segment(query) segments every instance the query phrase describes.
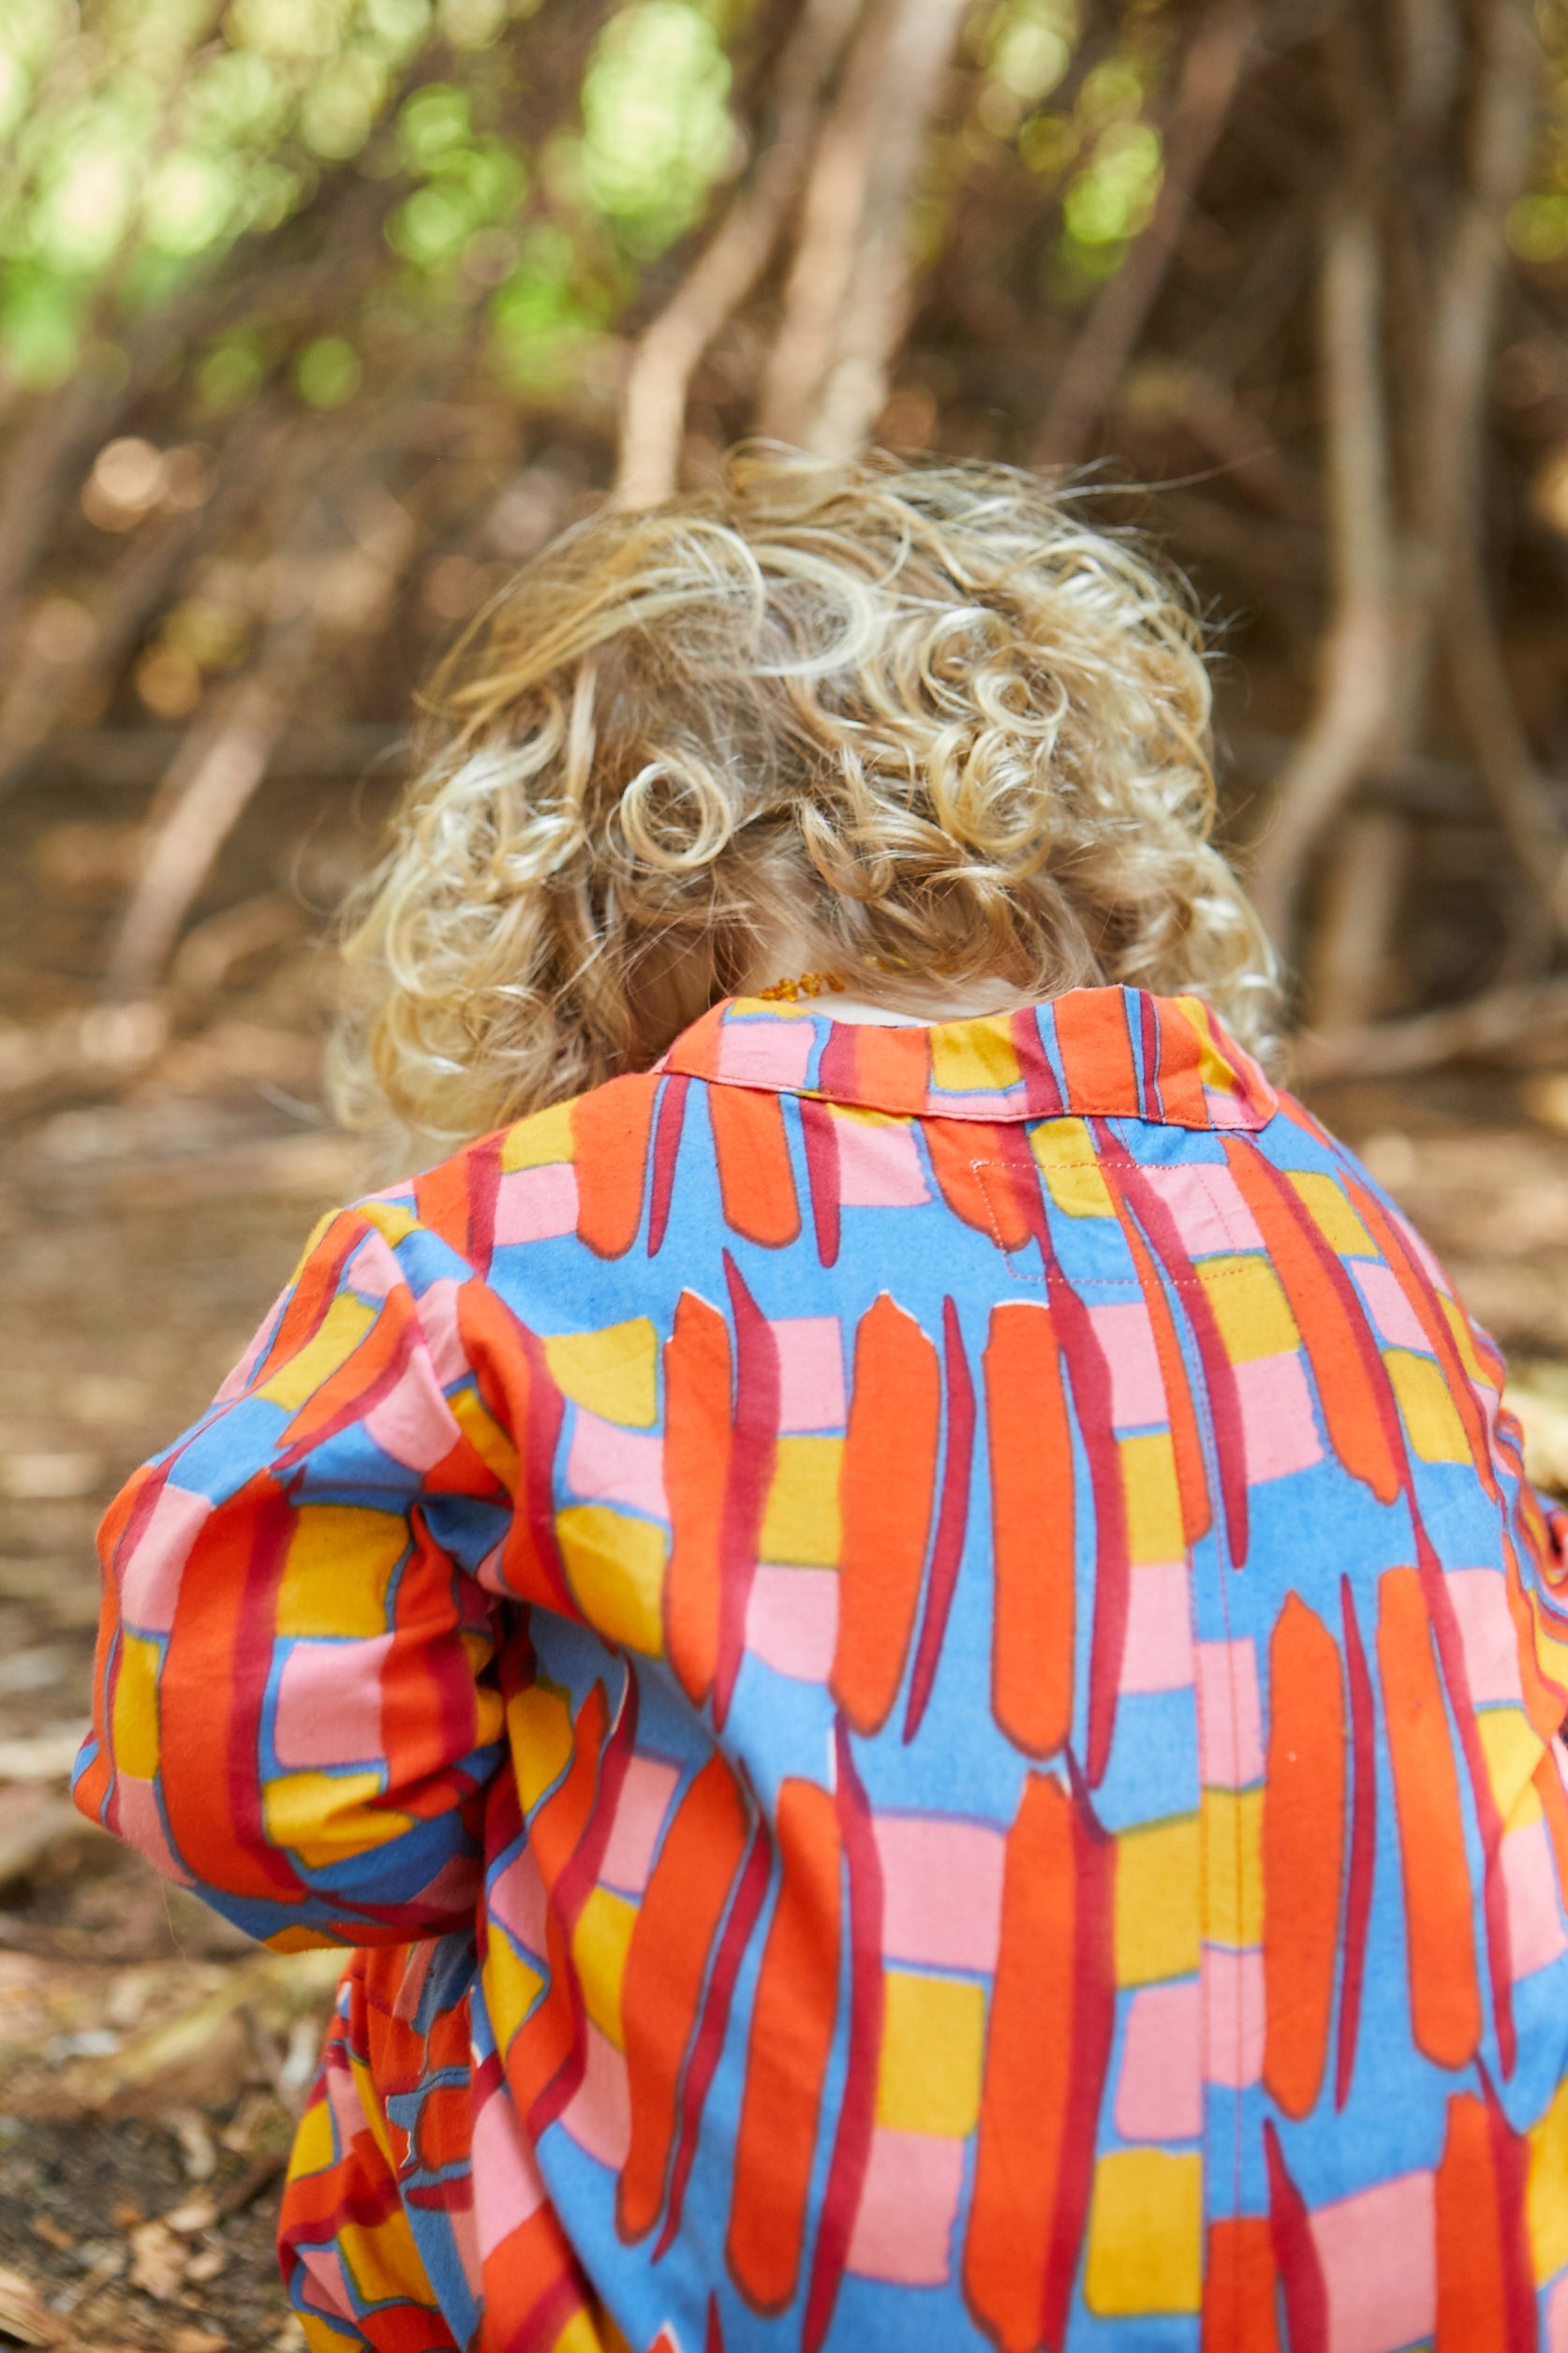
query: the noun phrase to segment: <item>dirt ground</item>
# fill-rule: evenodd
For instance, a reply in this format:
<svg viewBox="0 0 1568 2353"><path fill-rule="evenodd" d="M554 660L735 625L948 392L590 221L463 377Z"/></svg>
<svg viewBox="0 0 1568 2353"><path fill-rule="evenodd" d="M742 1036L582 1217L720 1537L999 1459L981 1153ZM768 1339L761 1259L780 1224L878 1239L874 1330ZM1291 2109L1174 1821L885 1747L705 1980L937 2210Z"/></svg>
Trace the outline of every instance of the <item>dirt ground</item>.
<svg viewBox="0 0 1568 2353"><path fill-rule="evenodd" d="M182 2353L251 2353L303 2345L276 2281L270 2241L283 2153L314 2065L336 1957L271 1958L80 1822L64 1799L68 1767L87 1717L96 1597L93 1524L122 1477L202 1408L277 1291L318 1214L367 1178L362 1147L333 1130L320 1100L319 1043L333 983L322 916L367 854L386 789L270 787L227 852L181 958L172 1037L133 1079L108 1089L44 1066L10 1089L0 1152L0 1288L9 1345L0 1352L0 2342ZM1341 1088L1316 1102L1423 1224L1473 1309L1512 1353L1539 1476L1568 1484L1568 1078L1447 1073L1418 1085ZM129 869L138 806L124 790L35 788L7 807L0 876L0 1079L36 1026L94 1005L110 926Z"/></svg>

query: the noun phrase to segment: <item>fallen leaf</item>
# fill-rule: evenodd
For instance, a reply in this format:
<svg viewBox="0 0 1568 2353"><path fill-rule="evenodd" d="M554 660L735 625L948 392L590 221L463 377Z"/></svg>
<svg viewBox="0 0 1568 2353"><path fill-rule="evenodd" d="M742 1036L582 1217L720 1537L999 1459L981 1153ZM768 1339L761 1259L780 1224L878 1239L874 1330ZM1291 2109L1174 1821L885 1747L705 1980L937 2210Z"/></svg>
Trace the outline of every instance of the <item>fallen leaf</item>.
<svg viewBox="0 0 1568 2353"><path fill-rule="evenodd" d="M192 2285L203 2285L217 2277L227 2266L229 2259L229 2249L220 2242L215 2242L203 2247L188 2260L185 2269L185 2280Z"/></svg>
<svg viewBox="0 0 1568 2353"><path fill-rule="evenodd" d="M0 2333L28 2347L55 2346L64 2342L65 2331L45 2308L34 2285L20 2273L7 2270L0 2270Z"/></svg>
<svg viewBox="0 0 1568 2353"><path fill-rule="evenodd" d="M165 2214L161 2219L167 2228L185 2236L195 2235L210 2227L216 2218L216 2206L211 2199L200 2198L191 2201Z"/></svg>
<svg viewBox="0 0 1568 2353"><path fill-rule="evenodd" d="M236 2014L249 1989L241 1976L194 2008L126 2045L111 2067L104 2068L100 2080L102 2105L116 2109L167 2114L171 2107L223 2106L236 2097L250 2065L250 2049L243 2020Z"/></svg>
<svg viewBox="0 0 1568 2353"><path fill-rule="evenodd" d="M141 2226L130 2234L133 2260L129 2275L130 2283L156 2301L169 2301L178 2292L185 2273L185 2251L180 2241L162 2220L155 2220Z"/></svg>
<svg viewBox="0 0 1568 2353"><path fill-rule="evenodd" d="M170 2341L170 2353L225 2353L231 2341L225 2333L194 2327L182 2327L174 2331Z"/></svg>
<svg viewBox="0 0 1568 2353"><path fill-rule="evenodd" d="M140 2205L130 2201L120 2201L111 2208L110 2218L115 2227L126 2231L133 2229L145 2220L144 2211Z"/></svg>
<svg viewBox="0 0 1568 2353"><path fill-rule="evenodd" d="M77 2242L73 2236L48 2215L38 2215L31 2218L30 2227L35 2235L59 2251L68 2253L74 2251Z"/></svg>
<svg viewBox="0 0 1568 2353"><path fill-rule="evenodd" d="M180 2142L182 2160L188 2178L195 2183L208 2180L215 2170L217 2159L212 2136L205 2120L198 2109L177 2109L170 2111L164 2119Z"/></svg>

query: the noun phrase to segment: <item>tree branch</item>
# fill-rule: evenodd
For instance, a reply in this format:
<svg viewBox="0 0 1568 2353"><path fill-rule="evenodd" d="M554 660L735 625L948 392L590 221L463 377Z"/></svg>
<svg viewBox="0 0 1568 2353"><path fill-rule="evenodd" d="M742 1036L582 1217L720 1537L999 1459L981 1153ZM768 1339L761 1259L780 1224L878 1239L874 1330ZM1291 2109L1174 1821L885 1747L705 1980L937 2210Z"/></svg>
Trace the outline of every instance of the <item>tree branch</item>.
<svg viewBox="0 0 1568 2353"><path fill-rule="evenodd" d="M759 398L759 430L832 455L849 454L865 439L885 395L887 366L906 322L910 266L907 215L929 124L964 14L966 0L879 0L853 46L837 104L820 139L806 190L800 238L786 290L783 316Z"/></svg>
<svg viewBox="0 0 1568 2353"><path fill-rule="evenodd" d="M1274 821L1253 861L1252 888L1260 911L1288 955L1302 876L1309 851L1380 744L1392 706L1395 647L1395 583L1387 431L1379 356L1381 269L1375 225L1366 193L1359 192L1336 210L1329 226L1321 283L1321 331L1327 407L1327 465L1336 612L1324 651L1315 715L1278 782Z"/></svg>
<svg viewBox="0 0 1568 2353"><path fill-rule="evenodd" d="M634 348L625 392L615 503L627 508L645 507L672 495L676 487L686 402L690 378L704 351L755 286L771 259L803 181L821 99L859 11L861 0L808 0L778 63L777 130L761 155L750 181L661 312L645 330Z"/></svg>
<svg viewBox="0 0 1568 2353"><path fill-rule="evenodd" d="M1033 462L1043 466L1068 466L1082 457L1089 434L1108 401L1166 275L1201 176L1227 117L1256 34L1252 0L1219 0L1193 35L1184 60L1166 142L1163 179L1152 215L1117 272L1099 294L1067 357L1036 445Z"/></svg>

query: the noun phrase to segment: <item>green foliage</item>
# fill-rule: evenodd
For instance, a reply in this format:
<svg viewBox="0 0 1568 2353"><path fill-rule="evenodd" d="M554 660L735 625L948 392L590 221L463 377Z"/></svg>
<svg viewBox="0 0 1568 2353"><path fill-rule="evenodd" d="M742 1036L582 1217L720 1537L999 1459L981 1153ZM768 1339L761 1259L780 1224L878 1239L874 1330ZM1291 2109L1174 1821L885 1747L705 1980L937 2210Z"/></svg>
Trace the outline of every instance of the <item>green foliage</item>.
<svg viewBox="0 0 1568 2353"><path fill-rule="evenodd" d="M522 81L514 48L538 0L0 0L0 376L40 389L67 376L95 341L112 348L142 310L219 266L237 241L286 229L346 172L389 183L382 277L401 275L406 314L434 316L488 302L496 353L507 372L525 382L551 383L636 289L639 265L697 222L734 151L726 19L697 0L623 0L590 50L579 96L537 159L508 113ZM276 333L230 334L191 355L198 399L215 414L242 406L281 364L304 401L320 407L346 398L354 322L293 352L286 318Z"/></svg>
<svg viewBox="0 0 1568 2353"><path fill-rule="evenodd" d="M295 362L295 379L303 397L313 407L326 409L338 407L353 397L361 383L362 365L355 348L344 336L331 335L314 339L302 349Z"/></svg>
<svg viewBox="0 0 1568 2353"><path fill-rule="evenodd" d="M583 165L589 198L619 227L633 252L657 254L699 215L734 142L728 105L732 69L711 13L691 0L632 0L610 22L597 46L583 86Z"/></svg>

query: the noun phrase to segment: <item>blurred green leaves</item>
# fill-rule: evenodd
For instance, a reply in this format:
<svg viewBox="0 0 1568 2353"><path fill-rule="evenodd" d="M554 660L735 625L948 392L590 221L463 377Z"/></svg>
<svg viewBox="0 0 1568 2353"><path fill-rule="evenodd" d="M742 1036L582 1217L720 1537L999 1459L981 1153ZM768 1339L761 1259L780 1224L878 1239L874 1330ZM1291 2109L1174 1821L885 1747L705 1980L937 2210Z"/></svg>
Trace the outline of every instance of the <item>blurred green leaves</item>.
<svg viewBox="0 0 1568 2353"><path fill-rule="evenodd" d="M509 375L543 383L558 374L567 351L603 329L637 286L639 266L691 227L737 154L725 18L701 0L622 0L586 50L579 97L537 160L516 130L517 53L497 46L542 0L0 0L0 378L40 389L68 375L90 340L122 337L139 314L196 274L214 270L235 241L303 219L335 173L392 184L382 227L407 318L488 303L496 354ZM292 354L288 332L222 341L192 355L199 400L216 412L241 406L280 364L308 405L329 407L346 397L347 368L319 355L359 340L349 318ZM748 0L733 0L731 15L744 23Z"/></svg>
<svg viewBox="0 0 1568 2353"><path fill-rule="evenodd" d="M583 161L587 190L594 202L620 228L633 251L657 254L697 217L732 153L735 135L728 106L732 68L711 12L690 0L630 0L609 22L596 47L583 87Z"/></svg>

